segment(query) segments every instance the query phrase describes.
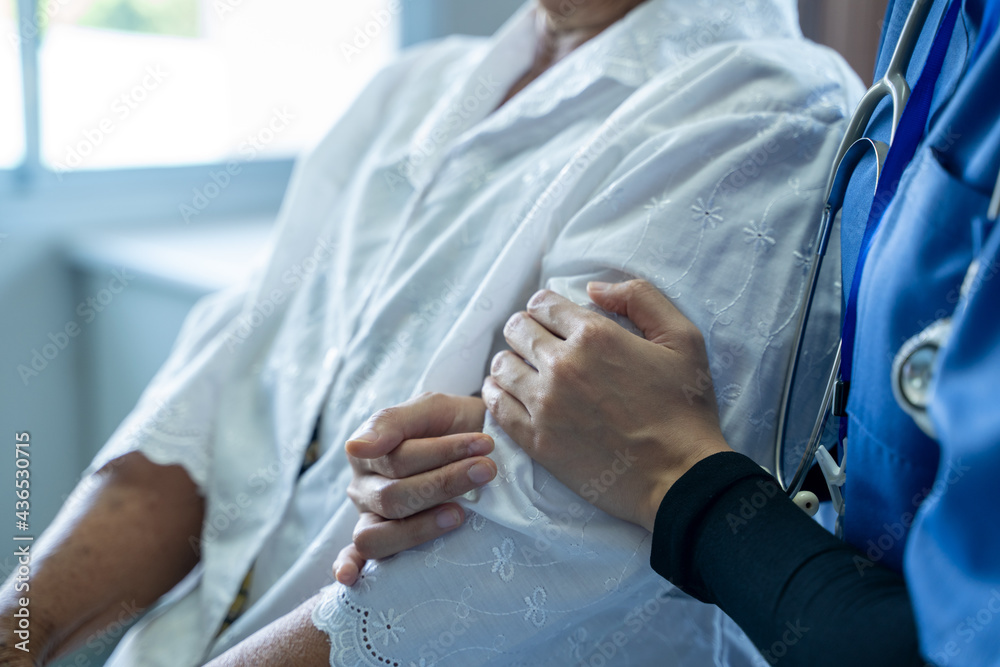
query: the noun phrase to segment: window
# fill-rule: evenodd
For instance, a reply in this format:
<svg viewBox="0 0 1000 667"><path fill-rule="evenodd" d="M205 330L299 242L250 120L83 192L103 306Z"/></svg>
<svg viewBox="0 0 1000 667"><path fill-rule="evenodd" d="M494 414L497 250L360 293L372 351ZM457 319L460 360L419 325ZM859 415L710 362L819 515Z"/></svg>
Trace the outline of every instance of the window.
<svg viewBox="0 0 1000 667"><path fill-rule="evenodd" d="M232 157L289 156L315 141L389 55L396 40L392 20L370 40L364 53L345 55L338 46L355 38L337 27L360 27L386 3L377 0L346 3L325 0L77 0L55 7L42 40L40 53L42 161L55 170L224 161Z"/></svg>
<svg viewBox="0 0 1000 667"><path fill-rule="evenodd" d="M0 0L0 22L5 38L0 58L0 217L77 220L89 216L108 222L122 218L174 216L190 201L200 201L197 192L215 168L236 163L240 176L214 206L213 214L277 208L294 156L315 143L397 48L401 3L397 0L149 0Z"/></svg>
<svg viewBox="0 0 1000 667"><path fill-rule="evenodd" d="M20 163L24 158L23 104L20 60L19 57L16 0L0 0L0 35L3 39L0 49L0 169L10 168Z"/></svg>

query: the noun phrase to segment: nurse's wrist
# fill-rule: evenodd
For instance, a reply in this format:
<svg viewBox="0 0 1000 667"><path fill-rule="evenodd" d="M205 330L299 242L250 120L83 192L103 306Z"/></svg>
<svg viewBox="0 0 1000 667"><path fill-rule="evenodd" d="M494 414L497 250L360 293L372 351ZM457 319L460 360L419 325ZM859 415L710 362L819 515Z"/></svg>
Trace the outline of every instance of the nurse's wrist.
<svg viewBox="0 0 1000 667"><path fill-rule="evenodd" d="M700 578L700 573L693 556L702 534L707 517L719 502L723 502L731 491L747 480L771 479L756 463L744 455L731 450L712 454L695 463L663 496L656 515L652 539L651 567L658 573L692 596L703 601L712 601Z"/></svg>
<svg viewBox="0 0 1000 667"><path fill-rule="evenodd" d="M733 451L726 441L720 436L706 438L689 447L687 456L675 465L664 469L651 484L641 508L637 522L649 531L653 533L656 523L656 519L664 500L669 493L686 474L699 463L715 455Z"/></svg>

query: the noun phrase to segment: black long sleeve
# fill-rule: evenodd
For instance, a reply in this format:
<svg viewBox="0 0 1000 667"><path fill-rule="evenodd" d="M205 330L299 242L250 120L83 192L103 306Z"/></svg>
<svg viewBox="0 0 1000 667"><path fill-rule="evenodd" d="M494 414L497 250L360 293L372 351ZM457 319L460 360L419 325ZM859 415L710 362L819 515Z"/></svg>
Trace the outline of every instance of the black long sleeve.
<svg viewBox="0 0 1000 667"><path fill-rule="evenodd" d="M715 603L738 623L771 664L820 666L829 665L925 665L919 654L913 611L902 576L875 563L816 524L783 493L773 478L746 456L730 452L713 455L694 466L669 491L659 507L653 535L652 568L683 590L702 601Z"/></svg>

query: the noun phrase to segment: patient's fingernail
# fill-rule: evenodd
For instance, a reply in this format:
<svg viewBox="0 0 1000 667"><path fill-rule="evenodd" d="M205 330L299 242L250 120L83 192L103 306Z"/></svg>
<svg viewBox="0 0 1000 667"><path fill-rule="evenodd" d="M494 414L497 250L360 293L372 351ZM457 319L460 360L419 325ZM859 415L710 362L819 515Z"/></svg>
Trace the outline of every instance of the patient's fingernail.
<svg viewBox="0 0 1000 667"><path fill-rule="evenodd" d="M358 573L357 567L354 564L348 563L340 566L336 572L335 577L339 583L348 586L352 586L356 581Z"/></svg>
<svg viewBox="0 0 1000 667"><path fill-rule="evenodd" d="M611 286L609 283L596 281L588 282L587 289L592 292L601 293L607 291Z"/></svg>
<svg viewBox="0 0 1000 667"><path fill-rule="evenodd" d="M484 463L476 463L469 469L468 474L469 477L472 482L478 485L484 484L490 481L494 475L492 468Z"/></svg>
<svg viewBox="0 0 1000 667"><path fill-rule="evenodd" d="M375 442L378 438L378 434L373 428L367 428L363 430L361 428L347 440L365 443L370 443Z"/></svg>
<svg viewBox="0 0 1000 667"><path fill-rule="evenodd" d="M447 509L437 513L436 518L437 526L443 529L452 528L458 525L461 520L458 511L451 509Z"/></svg>
<svg viewBox="0 0 1000 667"><path fill-rule="evenodd" d="M471 442L468 448L469 456L479 456L487 454L491 449L491 444L489 440L484 438L480 438Z"/></svg>

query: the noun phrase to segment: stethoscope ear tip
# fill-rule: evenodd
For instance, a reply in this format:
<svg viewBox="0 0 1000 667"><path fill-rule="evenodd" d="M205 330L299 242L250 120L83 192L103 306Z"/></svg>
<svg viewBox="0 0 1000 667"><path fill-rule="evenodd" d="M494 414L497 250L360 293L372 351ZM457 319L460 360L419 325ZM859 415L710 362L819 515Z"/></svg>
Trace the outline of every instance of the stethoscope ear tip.
<svg viewBox="0 0 1000 667"><path fill-rule="evenodd" d="M819 509L819 501L817 496L811 491L800 491L792 498L793 502L809 516L815 516Z"/></svg>

